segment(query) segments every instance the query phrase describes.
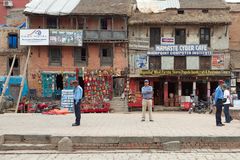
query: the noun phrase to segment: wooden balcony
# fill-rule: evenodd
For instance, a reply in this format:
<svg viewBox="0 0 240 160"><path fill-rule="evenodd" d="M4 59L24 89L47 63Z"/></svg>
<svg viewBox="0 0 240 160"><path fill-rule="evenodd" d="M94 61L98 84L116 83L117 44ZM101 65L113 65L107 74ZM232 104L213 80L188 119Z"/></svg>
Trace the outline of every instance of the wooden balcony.
<svg viewBox="0 0 240 160"><path fill-rule="evenodd" d="M83 40L86 41L127 41L127 31L117 31L101 30L85 30L83 34L84 34Z"/></svg>

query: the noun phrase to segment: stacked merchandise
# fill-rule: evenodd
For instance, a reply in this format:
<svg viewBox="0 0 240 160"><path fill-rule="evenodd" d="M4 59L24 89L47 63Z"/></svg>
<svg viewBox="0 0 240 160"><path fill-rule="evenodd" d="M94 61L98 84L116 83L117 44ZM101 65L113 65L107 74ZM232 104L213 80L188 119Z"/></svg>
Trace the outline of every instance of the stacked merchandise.
<svg viewBox="0 0 240 160"><path fill-rule="evenodd" d="M104 107L108 106L109 109L109 103L106 103L106 101L108 101L112 99L113 91L112 85L113 81L112 79L112 75L110 71L103 71L99 70L101 71L94 71L86 72L84 75L84 82L85 86L84 87L85 97L82 103L83 111L84 113L84 109L89 110L87 111L96 112L100 110L98 109L104 109Z"/></svg>
<svg viewBox="0 0 240 160"><path fill-rule="evenodd" d="M69 90L65 89L67 90L62 90L61 101L61 106L62 108L66 108L69 110L67 111L71 111L72 113L73 109L74 102L73 98L74 100L73 90L67 89Z"/></svg>

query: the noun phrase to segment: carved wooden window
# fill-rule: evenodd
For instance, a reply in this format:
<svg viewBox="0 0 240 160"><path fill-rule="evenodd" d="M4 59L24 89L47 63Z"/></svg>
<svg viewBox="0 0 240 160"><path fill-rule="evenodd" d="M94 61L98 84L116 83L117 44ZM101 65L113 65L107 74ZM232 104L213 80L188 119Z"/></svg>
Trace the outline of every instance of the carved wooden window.
<svg viewBox="0 0 240 160"><path fill-rule="evenodd" d="M205 56L207 57L200 57L200 62L199 60L200 64L200 69L203 70L210 70L211 68L211 57Z"/></svg>
<svg viewBox="0 0 240 160"><path fill-rule="evenodd" d="M160 43L161 35L160 37L161 33L161 29L159 28L150 28L150 47L155 47L156 44L160 44Z"/></svg>
<svg viewBox="0 0 240 160"><path fill-rule="evenodd" d="M112 66L113 64L113 48L110 46L102 46L100 50L101 66Z"/></svg>
<svg viewBox="0 0 240 160"><path fill-rule="evenodd" d="M175 44L186 44L186 29L175 29Z"/></svg>
<svg viewBox="0 0 240 160"><path fill-rule="evenodd" d="M174 69L179 70L185 70L186 68L186 57L184 56L175 56L174 59Z"/></svg>
<svg viewBox="0 0 240 160"><path fill-rule="evenodd" d="M149 68L150 70L154 70L161 69L161 57L159 56L149 56Z"/></svg>
<svg viewBox="0 0 240 160"><path fill-rule="evenodd" d="M210 28L200 28L200 44L207 44L209 48L210 46Z"/></svg>
<svg viewBox="0 0 240 160"><path fill-rule="evenodd" d="M62 57L61 48L57 47L52 47L50 48L49 49L49 65L52 66L61 66L62 64Z"/></svg>
<svg viewBox="0 0 240 160"><path fill-rule="evenodd" d="M74 65L77 66L86 66L87 64L87 49L84 47L75 47L74 50Z"/></svg>

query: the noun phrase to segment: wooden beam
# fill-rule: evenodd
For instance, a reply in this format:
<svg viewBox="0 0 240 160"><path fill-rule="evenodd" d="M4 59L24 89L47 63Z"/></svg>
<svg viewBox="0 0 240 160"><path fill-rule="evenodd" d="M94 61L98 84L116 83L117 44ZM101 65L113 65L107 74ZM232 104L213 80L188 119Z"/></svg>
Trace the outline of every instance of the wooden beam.
<svg viewBox="0 0 240 160"><path fill-rule="evenodd" d="M27 58L26 61L24 68L22 79L20 87L20 90L16 106L15 111L16 114L18 110L18 109L22 94L24 83L25 78L26 80L26 75L28 63L30 57L31 51L31 47L29 47L28 52Z"/></svg>
<svg viewBox="0 0 240 160"><path fill-rule="evenodd" d="M8 85L9 83L10 78L13 68L16 58L16 54L15 54L10 68L6 81L5 81L2 93L0 97L0 111L1 111L3 107L2 104L2 100L5 93Z"/></svg>

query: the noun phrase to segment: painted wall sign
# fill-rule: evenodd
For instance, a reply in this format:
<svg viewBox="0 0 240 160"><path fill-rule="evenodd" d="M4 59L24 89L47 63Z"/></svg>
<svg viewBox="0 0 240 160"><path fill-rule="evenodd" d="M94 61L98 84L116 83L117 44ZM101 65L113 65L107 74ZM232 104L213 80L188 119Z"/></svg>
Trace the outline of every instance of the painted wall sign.
<svg viewBox="0 0 240 160"><path fill-rule="evenodd" d="M149 55L167 56L210 56L212 55L212 51L209 51L207 45L200 45L194 44L190 45L190 44L188 45L156 45L155 47L155 51L150 51L146 53Z"/></svg>
<svg viewBox="0 0 240 160"><path fill-rule="evenodd" d="M207 76L213 76L217 75L226 76L230 76L230 71L224 70L142 70L140 73L140 75L190 75Z"/></svg>
<svg viewBox="0 0 240 160"><path fill-rule="evenodd" d="M161 45L174 45L175 43L175 38L173 37L161 37Z"/></svg>
<svg viewBox="0 0 240 160"><path fill-rule="evenodd" d="M83 31L81 30L59 30L51 29L49 34L50 36L50 45L71 46L82 46L83 40Z"/></svg>
<svg viewBox="0 0 240 160"><path fill-rule="evenodd" d="M21 29L20 32L20 45L27 46L34 46L49 45L49 30L47 29Z"/></svg>
<svg viewBox="0 0 240 160"><path fill-rule="evenodd" d="M224 69L224 54L213 54L212 57L212 69Z"/></svg>

